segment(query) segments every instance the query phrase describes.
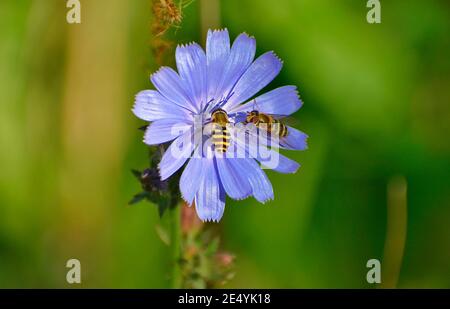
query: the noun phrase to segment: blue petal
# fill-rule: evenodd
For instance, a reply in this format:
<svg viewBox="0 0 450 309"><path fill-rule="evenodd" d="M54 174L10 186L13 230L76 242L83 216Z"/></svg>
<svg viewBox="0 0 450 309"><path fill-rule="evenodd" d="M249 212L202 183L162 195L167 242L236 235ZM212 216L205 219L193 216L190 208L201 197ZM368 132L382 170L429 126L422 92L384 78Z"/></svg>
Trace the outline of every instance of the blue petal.
<svg viewBox="0 0 450 309"><path fill-rule="evenodd" d="M240 161L245 161L245 159L239 158L216 158L217 168L219 172L220 179L224 189L229 196L234 199L243 199L249 196L252 192L252 188L245 175L245 169L240 168L245 165L240 163Z"/></svg>
<svg viewBox="0 0 450 309"><path fill-rule="evenodd" d="M255 109L263 113L279 115L290 115L299 109L303 105L299 97L295 86L284 86L275 89L264 94L244 104L236 106L230 113L237 112L249 112Z"/></svg>
<svg viewBox="0 0 450 309"><path fill-rule="evenodd" d="M245 72L232 90L233 94L230 98L228 102L224 105L224 109L231 110L237 105L245 101L257 93L277 76L282 67L282 61L272 52L267 52L255 60L252 64Z"/></svg>
<svg viewBox="0 0 450 309"><path fill-rule="evenodd" d="M282 173L295 173L300 166L300 164L286 157L277 151L271 149L267 149L269 155L259 152L256 158L264 167L264 168L271 169L277 172Z"/></svg>
<svg viewBox="0 0 450 309"><path fill-rule="evenodd" d="M160 162L158 167L160 172L161 180L165 180L175 173L187 160L191 156L194 146L192 140L192 132L188 131L183 134L176 139L169 147L164 154Z"/></svg>
<svg viewBox="0 0 450 309"><path fill-rule="evenodd" d="M202 48L197 43L193 43L183 46L178 46L176 50L176 60L178 71L182 79L188 90L193 101L191 101L195 106L197 110L201 110L206 103L207 85L206 55Z"/></svg>
<svg viewBox="0 0 450 309"><path fill-rule="evenodd" d="M215 31L208 30L206 45L207 66L208 86L208 102L215 98L219 84L221 81L223 72L230 53L230 43L228 31L225 29L223 30L213 30Z"/></svg>
<svg viewBox="0 0 450 309"><path fill-rule="evenodd" d="M251 137L253 142L261 145L261 147L264 146L274 148L280 148L292 150L305 150L307 147L307 143L306 141L308 137L306 134L292 127L286 125L288 132L286 137L279 138L277 135L271 135L261 128L258 130L250 125L246 125L245 129L249 137ZM239 115L239 111L238 113L232 115Z"/></svg>
<svg viewBox="0 0 450 309"><path fill-rule="evenodd" d="M151 123L147 129L144 138L144 142L148 145L153 145L160 144L165 142L170 141L176 138L185 132L191 129L192 125L187 123L188 122L183 122L178 119L160 119L162 120L157 120Z"/></svg>
<svg viewBox="0 0 450 309"><path fill-rule="evenodd" d="M278 163L273 167L268 168L271 169L280 173L284 173L286 174L290 173L294 173L299 169L300 165L300 164L284 156L285 155L278 154ZM259 161L263 164L264 166L264 162Z"/></svg>
<svg viewBox="0 0 450 309"><path fill-rule="evenodd" d="M236 83L242 75L248 68L251 64L254 58L256 49L256 41L253 37L249 37L247 34L243 33L236 38L231 48L230 54L227 61L216 92L216 102L225 99Z"/></svg>
<svg viewBox="0 0 450 309"><path fill-rule="evenodd" d="M200 186L204 173L205 169L203 167L204 160L208 159L196 158L191 158L188 163L181 176L180 181L180 191L183 198L189 205L191 205L198 190Z"/></svg>
<svg viewBox="0 0 450 309"><path fill-rule="evenodd" d="M202 221L219 221L223 214L225 206L225 192L220 184L214 161L211 159L204 159L204 163L205 173L195 199L196 210L199 217Z"/></svg>
<svg viewBox="0 0 450 309"><path fill-rule="evenodd" d="M137 93L135 100L135 104L133 108L133 113L139 118L148 121L153 121L167 118L180 119L182 120L187 119L192 119L192 116L184 109L163 97L160 93L154 90L145 90Z"/></svg>
<svg viewBox="0 0 450 309"><path fill-rule="evenodd" d="M263 203L269 200L274 198L273 188L267 176L258 164L254 159L240 159L233 162L235 165L236 169L240 170L246 177L252 189L252 194L259 202Z"/></svg>
<svg viewBox="0 0 450 309"><path fill-rule="evenodd" d="M160 93L166 98L172 102L184 108L193 112L197 111L196 107L192 104L193 100L190 96L187 89L179 75L170 67L161 67L158 71L151 75L151 80L153 84Z"/></svg>
<svg viewBox="0 0 450 309"><path fill-rule="evenodd" d="M305 150L307 147L307 141L308 135L294 128L287 126L288 131L288 135L280 140L280 146L281 146L286 149L295 150Z"/></svg>
<svg viewBox="0 0 450 309"><path fill-rule="evenodd" d="M277 151L267 147L263 144L258 146L258 143L252 143L245 140L241 135L237 135L234 140L236 146L241 153L245 153L246 157L255 159L260 162L260 164L264 166L264 168L271 169L278 172L283 173L295 173L301 165L286 157Z"/></svg>

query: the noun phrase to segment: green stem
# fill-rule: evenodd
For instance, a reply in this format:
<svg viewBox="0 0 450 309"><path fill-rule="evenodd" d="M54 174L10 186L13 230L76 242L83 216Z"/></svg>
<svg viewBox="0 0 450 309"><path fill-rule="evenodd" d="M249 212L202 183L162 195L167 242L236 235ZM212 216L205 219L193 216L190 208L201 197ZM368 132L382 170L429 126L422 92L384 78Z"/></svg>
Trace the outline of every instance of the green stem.
<svg viewBox="0 0 450 309"><path fill-rule="evenodd" d="M170 216L171 236L171 240L170 244L172 265L171 287L176 289L182 287L182 277L180 261L181 259L181 209L182 205L176 205L174 208L170 209Z"/></svg>

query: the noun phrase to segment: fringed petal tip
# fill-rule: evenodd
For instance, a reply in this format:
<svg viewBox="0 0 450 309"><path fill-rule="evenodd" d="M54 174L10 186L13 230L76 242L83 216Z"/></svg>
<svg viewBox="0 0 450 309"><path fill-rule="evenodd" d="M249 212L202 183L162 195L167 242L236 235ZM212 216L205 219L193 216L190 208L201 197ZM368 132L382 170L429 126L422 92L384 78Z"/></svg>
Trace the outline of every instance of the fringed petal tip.
<svg viewBox="0 0 450 309"><path fill-rule="evenodd" d="M170 177L166 175L163 171L161 167L161 163L160 162L157 166L157 168L161 181L167 180L167 178Z"/></svg>
<svg viewBox="0 0 450 309"><path fill-rule="evenodd" d="M183 200L188 207L192 207L194 203L193 201L188 201L183 195L183 193L181 193L181 196Z"/></svg>
<svg viewBox="0 0 450 309"><path fill-rule="evenodd" d="M181 194L180 193L182 199L189 207L192 206L193 202L193 200L190 201L189 198L186 197L185 194L184 195L182 191Z"/></svg>
<svg viewBox="0 0 450 309"><path fill-rule="evenodd" d="M164 66L159 67L156 71L155 71L152 73L150 73L150 80L161 71L166 67Z"/></svg>
<svg viewBox="0 0 450 309"><path fill-rule="evenodd" d="M309 149L308 145L309 135L305 133L304 132L305 136L305 146L304 150L305 150Z"/></svg>
<svg viewBox="0 0 450 309"><path fill-rule="evenodd" d="M146 94L146 92L147 94L149 90L142 90L138 92L135 96L135 101L139 98Z"/></svg>
<svg viewBox="0 0 450 309"><path fill-rule="evenodd" d="M212 222L217 223L221 220L222 216L218 217L200 217L199 215L199 219L203 222L205 223Z"/></svg>
<svg viewBox="0 0 450 309"><path fill-rule="evenodd" d="M243 32L238 36L245 36L250 39L255 40L256 40L254 36L249 34L245 31Z"/></svg>
<svg viewBox="0 0 450 309"><path fill-rule="evenodd" d="M196 212L199 219L203 222L213 222L218 223L221 219L223 216L223 212L215 214L204 214L198 211L198 209L196 209Z"/></svg>
<svg viewBox="0 0 450 309"><path fill-rule="evenodd" d="M298 101L298 108L297 110L301 108L302 107L304 102L303 101L300 96L300 94L298 90L298 87L294 85L289 85L285 87L291 87L293 92L295 95Z"/></svg>
<svg viewBox="0 0 450 309"><path fill-rule="evenodd" d="M157 168L159 173L160 179L162 181L168 180L174 173L172 170L166 170L166 168L165 167L161 167L161 164L158 164ZM185 201L187 202L185 203L189 203L184 197L183 199ZM176 172L178 169L174 171Z"/></svg>
<svg viewBox="0 0 450 309"><path fill-rule="evenodd" d="M130 109L133 114L137 117L141 119L141 117L139 115L139 110L136 106L136 102L131 109Z"/></svg>
<svg viewBox="0 0 450 309"><path fill-rule="evenodd" d="M152 81L154 81L155 77L159 77L157 76L163 73L167 73L170 74L174 72L176 73L173 68L172 68L168 66L162 66L157 69L157 70L150 74L150 80L151 80L153 84L156 84Z"/></svg>
<svg viewBox="0 0 450 309"><path fill-rule="evenodd" d="M267 52L266 53L266 54L270 54L277 60L278 60L281 66L284 64L283 60L274 52L276 51L269 51Z"/></svg>
<svg viewBox="0 0 450 309"><path fill-rule="evenodd" d="M269 203L269 202L274 200L274 198L272 197L270 198L268 198L264 200L257 200L259 203L265 205L263 204Z"/></svg>
<svg viewBox="0 0 450 309"><path fill-rule="evenodd" d="M297 92L297 97L299 102L298 107L298 109L297 110L301 108L302 107L304 103L299 94L298 95L298 90Z"/></svg>
<svg viewBox="0 0 450 309"><path fill-rule="evenodd" d="M250 192L245 196L244 196L236 198L231 198L234 200L239 201L244 200L251 196L252 196L252 192Z"/></svg>
<svg viewBox="0 0 450 309"><path fill-rule="evenodd" d="M133 107L131 109L132 113L137 117L144 120L147 120L146 117L143 106L144 105L148 103L148 100L146 99L147 93L151 90L143 90L135 94Z"/></svg>
<svg viewBox="0 0 450 309"><path fill-rule="evenodd" d="M201 49L204 49L196 42L193 41L191 42L179 44L176 46L176 50L180 49L193 47L197 47Z"/></svg>
<svg viewBox="0 0 450 309"><path fill-rule="evenodd" d="M236 37L233 43L233 45L236 43L245 43L246 45L246 47L251 47L255 48L256 46L256 38L253 36L245 32L242 32ZM253 58L252 59L253 61Z"/></svg>
<svg viewBox="0 0 450 309"><path fill-rule="evenodd" d="M228 30L225 26L224 28L212 29L208 29L208 33L206 34L213 34L223 32L227 32L228 34Z"/></svg>

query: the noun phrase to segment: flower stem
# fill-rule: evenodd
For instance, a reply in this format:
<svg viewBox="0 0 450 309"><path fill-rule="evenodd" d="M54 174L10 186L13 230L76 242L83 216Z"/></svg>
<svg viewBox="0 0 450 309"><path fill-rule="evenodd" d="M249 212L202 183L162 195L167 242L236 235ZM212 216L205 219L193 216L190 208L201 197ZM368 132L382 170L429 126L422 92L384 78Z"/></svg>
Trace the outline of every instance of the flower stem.
<svg viewBox="0 0 450 309"><path fill-rule="evenodd" d="M171 286L172 288L177 289L182 287L182 278L180 261L181 259L181 210L182 204L180 204L170 209L170 215L171 237L171 243L170 241L171 249L171 260L173 268L172 267Z"/></svg>
<svg viewBox="0 0 450 309"><path fill-rule="evenodd" d="M382 279L381 288L397 288L398 280L402 264L404 253L405 244L407 232L407 181L405 177L401 176L395 176L389 181L387 189L387 221L385 246L384 246Z"/></svg>

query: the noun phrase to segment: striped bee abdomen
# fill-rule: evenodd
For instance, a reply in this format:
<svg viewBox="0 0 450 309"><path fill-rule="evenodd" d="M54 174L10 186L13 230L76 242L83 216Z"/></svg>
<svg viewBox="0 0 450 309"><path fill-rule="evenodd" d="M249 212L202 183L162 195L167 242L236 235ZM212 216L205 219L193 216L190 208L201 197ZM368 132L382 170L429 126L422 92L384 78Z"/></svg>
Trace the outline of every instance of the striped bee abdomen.
<svg viewBox="0 0 450 309"><path fill-rule="evenodd" d="M230 134L226 126L221 126L218 124L214 124L214 126L212 132L212 142L214 145L216 151L218 152L225 153L227 149L230 144Z"/></svg>
<svg viewBox="0 0 450 309"><path fill-rule="evenodd" d="M213 111L211 116L211 120L213 125L212 132L212 142L214 145L216 151L221 153L225 153L230 143L230 134L227 128L227 125L229 122L227 113L223 109L218 109Z"/></svg>
<svg viewBox="0 0 450 309"><path fill-rule="evenodd" d="M287 136L288 132L286 125L283 124L283 123L278 120L273 118L272 121L271 125L270 123L270 128L269 132L270 132L279 136L280 138L285 137Z"/></svg>

